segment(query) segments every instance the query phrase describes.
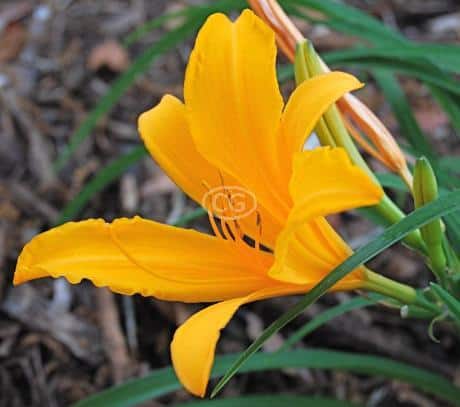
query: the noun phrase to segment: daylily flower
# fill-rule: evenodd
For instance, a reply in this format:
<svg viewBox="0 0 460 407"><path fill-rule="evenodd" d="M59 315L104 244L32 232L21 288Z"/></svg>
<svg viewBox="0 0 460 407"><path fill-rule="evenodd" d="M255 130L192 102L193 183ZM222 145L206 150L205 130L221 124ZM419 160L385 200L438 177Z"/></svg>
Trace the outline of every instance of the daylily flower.
<svg viewBox="0 0 460 407"><path fill-rule="evenodd" d="M138 127L146 146L159 165L190 197L206 206L216 237L139 218L114 220L111 224L99 219L68 223L39 235L26 245L19 258L14 278L15 284L42 277L66 277L72 284L87 278L97 286L106 286L115 292L130 295L136 293L170 301L197 302L217 302L188 319L176 332L171 345L172 361L179 379L191 393L204 396L220 332L240 306L249 302L277 296L306 292L350 254L351 250L327 222L323 216L357 207L373 205L381 199L382 191L364 172L352 164L344 150L328 148L302 151L304 143L319 118L330 105L344 94L362 86L355 78L345 73L332 72L305 82L294 91L285 107L276 78L276 50L274 32L250 11L245 10L234 24L221 14L212 14L200 31L186 71L184 91L185 104L172 96L166 95L157 106L141 115ZM243 217L229 194L233 187L256 198L257 208ZM337 284L334 290L350 290L366 286L366 271L360 267ZM220 220L213 218L217 209L204 198L216 188L223 192Z"/></svg>

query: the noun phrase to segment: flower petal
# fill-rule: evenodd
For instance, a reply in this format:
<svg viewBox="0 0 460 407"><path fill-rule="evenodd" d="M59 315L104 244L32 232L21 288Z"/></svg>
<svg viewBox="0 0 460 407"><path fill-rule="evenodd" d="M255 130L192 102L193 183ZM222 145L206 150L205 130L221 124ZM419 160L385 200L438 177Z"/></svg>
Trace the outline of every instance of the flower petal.
<svg viewBox="0 0 460 407"><path fill-rule="evenodd" d="M138 125L141 136L147 148L154 159L168 175L184 192L202 206L204 195L209 191L224 186L228 189L242 186L234 178L219 170L205 159L197 150L190 133L186 115L185 107L182 102L173 96L167 95L162 98L160 103L140 116ZM267 247L274 248L276 237L281 229L280 223L275 220L258 201L257 210L262 220L262 228L260 232L257 224L256 213L249 214L239 219L239 223L243 232L252 238L256 238Z"/></svg>
<svg viewBox="0 0 460 407"><path fill-rule="evenodd" d="M279 284L273 288L257 291L244 297L237 298L212 305L194 314L176 330L171 346L171 357L176 374L183 385L188 391L197 396L204 397L214 359L216 345L220 336L220 332L228 323L239 307L246 303L271 297L298 293L308 290L304 287L285 284Z"/></svg>
<svg viewBox="0 0 460 407"><path fill-rule="evenodd" d="M284 221L287 210L285 203L279 198L276 186L280 184L276 147L276 132L279 125L283 103L277 82L275 64L277 58L274 32L249 10L245 10L234 24L221 14L215 14L210 17L200 31L187 68L184 92L191 132L198 150L213 164L234 177L246 188L256 195L259 202L280 220Z"/></svg>
<svg viewBox="0 0 460 407"><path fill-rule="evenodd" d="M179 187L196 202L201 203L204 195L207 191L205 184L214 187L223 183L218 169L203 158L196 149L191 137L183 103L175 97L170 95L165 95L158 105L140 115L138 122L139 131L146 146L154 159Z"/></svg>
<svg viewBox="0 0 460 407"><path fill-rule="evenodd" d="M286 225L278 238L275 251L275 263L269 273L271 277L284 281L298 284L302 284L311 280L312 275L324 276L349 255L350 251L339 237L321 218L327 215L358 207L372 205L378 203L383 195L383 191L364 171L353 165L344 149L324 147L295 154L293 175L290 185L290 192L294 202L294 206L290 214ZM316 251L320 251L320 246L330 251L331 255L326 261L326 268L308 268L309 263L302 265ZM311 222L316 222L315 227L319 228L316 239L303 239L299 232L302 226L306 224L313 227ZM298 240L302 240L302 244L296 244ZM353 275L349 278L357 278Z"/></svg>
<svg viewBox="0 0 460 407"><path fill-rule="evenodd" d="M280 161L283 165L284 176L289 181L292 171L292 161L294 153L302 151L305 142L313 130L319 119L333 103L346 93L359 88L364 85L352 75L341 72L330 72L325 74L319 75L305 81L297 87L290 97L282 116L281 125L279 131L278 144L279 157Z"/></svg>
<svg viewBox="0 0 460 407"><path fill-rule="evenodd" d="M218 301L244 295L274 283L265 275L273 260L270 254L194 231L161 224L136 217L132 219L119 219L110 224L100 219L68 223L39 235L26 245L19 258L14 277L15 284L42 277L65 277L72 283L78 283L85 277L98 286L107 286L116 292L130 295L138 292L145 296L154 296L160 299L193 302Z"/></svg>

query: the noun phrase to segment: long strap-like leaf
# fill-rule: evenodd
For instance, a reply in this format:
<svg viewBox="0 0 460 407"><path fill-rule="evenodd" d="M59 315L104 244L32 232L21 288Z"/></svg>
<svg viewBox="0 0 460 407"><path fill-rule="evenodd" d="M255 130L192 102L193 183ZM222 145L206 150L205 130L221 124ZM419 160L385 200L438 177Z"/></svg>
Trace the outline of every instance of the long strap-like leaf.
<svg viewBox="0 0 460 407"><path fill-rule="evenodd" d="M268 354L262 353L257 354L246 363L240 372L250 372L270 370L282 368L306 368L331 369L378 376L400 380L411 384L416 387L447 401L455 402L460 399L460 390L443 377L425 370L413 367L409 365L384 358L353 353L316 349L301 350ZM172 392L180 388L180 384L177 380L171 367L157 370L142 378L133 380L90 397L77 403L72 407L129 407ZM216 358L212 374L213 377L219 377L234 363L238 355L229 355Z"/></svg>

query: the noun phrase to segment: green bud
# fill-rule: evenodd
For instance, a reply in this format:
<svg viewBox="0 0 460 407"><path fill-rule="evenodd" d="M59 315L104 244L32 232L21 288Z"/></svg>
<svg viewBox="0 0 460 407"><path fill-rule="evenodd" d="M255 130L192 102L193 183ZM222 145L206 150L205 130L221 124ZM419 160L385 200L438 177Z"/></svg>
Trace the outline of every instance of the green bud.
<svg viewBox="0 0 460 407"><path fill-rule="evenodd" d="M421 156L417 161L415 166L414 175L414 195L416 209L438 198L438 190L436 178L433 170L427 158Z"/></svg>
<svg viewBox="0 0 460 407"><path fill-rule="evenodd" d="M417 160L414 171L413 191L415 207L419 208L429 203L438 198L438 188L436 178L433 170L429 162L425 157L422 157ZM439 245L442 243L443 231L441 221L438 219L426 225L421 228L422 237L427 245Z"/></svg>
<svg viewBox="0 0 460 407"><path fill-rule="evenodd" d="M422 237L427 247L427 251L429 256L432 270L437 277L441 285L445 285L446 259L442 243L444 233L441 219L437 219L425 225L420 229ZM414 203L416 208L421 207L429 203L438 198L438 188L435 174L429 162L424 156L417 160L414 171L413 190Z"/></svg>

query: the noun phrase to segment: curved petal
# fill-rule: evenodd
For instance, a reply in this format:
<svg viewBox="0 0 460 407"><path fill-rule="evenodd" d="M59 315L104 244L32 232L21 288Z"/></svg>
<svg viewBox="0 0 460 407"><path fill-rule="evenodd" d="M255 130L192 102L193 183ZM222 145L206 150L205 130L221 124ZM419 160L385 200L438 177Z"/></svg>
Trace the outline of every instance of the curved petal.
<svg viewBox="0 0 460 407"><path fill-rule="evenodd" d="M235 178L246 188L256 195L259 202L280 220L284 221L287 211L285 203L279 199L276 186L280 184L276 147L276 132L279 125L283 103L277 82L275 64L277 58L274 32L249 10L245 10L234 24L223 14L215 14L209 17L199 34L187 68L184 89L186 106L192 135L198 150L213 164Z"/></svg>
<svg viewBox="0 0 460 407"><path fill-rule="evenodd" d="M320 279L312 279L307 283L300 285L277 283L271 287L254 292L246 296L225 301L209 306L193 315L176 330L171 346L171 357L174 368L179 380L188 391L197 396L204 397L209 379L215 355L215 349L220 336L220 332L228 323L240 306L247 303L274 297L304 293L310 290ZM350 279L339 283L331 290L350 290L359 286L356 280Z"/></svg>
<svg viewBox="0 0 460 407"><path fill-rule="evenodd" d="M145 112L139 117L138 124L140 134L147 148L154 159L175 183L189 196L201 205L206 194L211 190L221 191L224 186L228 191L235 187L241 187L240 183L211 164L198 152L191 136L186 116L185 107L181 101L170 95L165 95L158 105ZM243 232L252 238L256 238L267 247L274 248L276 237L281 229L280 225L259 202L256 209L262 220L262 229L259 231L255 212L239 219L239 223Z"/></svg>
<svg viewBox="0 0 460 407"><path fill-rule="evenodd" d="M320 118L334 102L348 92L361 88L364 85L352 75L341 72L330 72L325 74L319 75L305 81L297 87L290 97L282 116L278 139L279 159L283 165L284 177L289 181L292 171L292 161L294 153L302 151L305 141L309 136Z"/></svg>
<svg viewBox="0 0 460 407"><path fill-rule="evenodd" d="M239 307L246 303L271 297L298 293L306 291L305 287L294 286L286 284L279 284L271 289L257 291L247 296L218 303L201 310L192 316L176 330L171 346L171 357L176 374L183 385L188 391L197 396L204 397L214 360L216 344L220 336L220 332L228 323Z"/></svg>
<svg viewBox="0 0 460 407"><path fill-rule="evenodd" d="M215 347L220 336L220 330L224 328L239 307L247 301L247 297L243 297L221 302L208 307L201 311L193 315L182 325L176 331L171 346L171 357L174 368L179 380L188 391L197 396L204 397L209 379L210 374L214 360Z"/></svg>
<svg viewBox="0 0 460 407"><path fill-rule="evenodd" d="M131 295L137 293L162 299L189 302L219 301L244 295L256 290L269 286L275 282L265 275L273 260L270 254L194 231L161 224L136 217L132 219L119 219L110 224L100 219L68 223L39 235L26 245L19 258L14 277L15 284L42 277L65 277L72 283L79 283L84 277L90 280L97 286L107 286L115 292Z"/></svg>
<svg viewBox="0 0 460 407"><path fill-rule="evenodd" d="M158 105L140 115L138 122L139 131L146 147L154 159L175 183L188 195L200 204L207 190L206 184L212 187L220 185L223 181L218 169L203 158L196 149L190 134L189 127L186 117L184 104L174 96L165 95Z"/></svg>
<svg viewBox="0 0 460 407"><path fill-rule="evenodd" d="M292 283L301 284L311 279L313 275L325 275L333 268L346 258L349 252L341 239L335 234L331 228L327 227L318 220L327 215L363 206L368 206L378 203L383 195L382 189L363 171L352 164L344 149L324 147L295 154L293 175L290 185L290 191L294 204L285 227L278 238L275 251L275 263L268 274L273 278ZM331 252L329 267L323 268L309 268L309 263L302 265L311 253L318 249L308 240L303 239L303 244L295 244L300 239L299 232L302 225L311 224L312 221L317 222L318 229L318 238L312 241L327 248ZM352 274L350 278L357 278Z"/></svg>

